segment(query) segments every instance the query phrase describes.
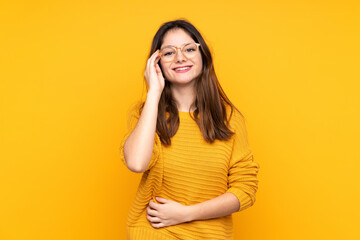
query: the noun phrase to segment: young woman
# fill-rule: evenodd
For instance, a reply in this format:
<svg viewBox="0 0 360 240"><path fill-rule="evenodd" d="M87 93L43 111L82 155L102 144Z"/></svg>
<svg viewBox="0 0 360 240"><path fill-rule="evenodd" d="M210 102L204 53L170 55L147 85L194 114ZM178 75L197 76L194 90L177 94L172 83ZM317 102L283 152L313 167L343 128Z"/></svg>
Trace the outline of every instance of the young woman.
<svg viewBox="0 0 360 240"><path fill-rule="evenodd" d="M146 100L134 105L129 115L128 130L121 143L120 156L122 160L131 171L143 174L127 220L127 231L128 239L233 239L232 213L244 210L254 204L258 183L257 176L259 165L253 159L253 155L248 143L244 118L226 96L219 83L216 76L210 51L198 30L186 20L175 20L163 24L154 36L144 76L147 84Z"/></svg>

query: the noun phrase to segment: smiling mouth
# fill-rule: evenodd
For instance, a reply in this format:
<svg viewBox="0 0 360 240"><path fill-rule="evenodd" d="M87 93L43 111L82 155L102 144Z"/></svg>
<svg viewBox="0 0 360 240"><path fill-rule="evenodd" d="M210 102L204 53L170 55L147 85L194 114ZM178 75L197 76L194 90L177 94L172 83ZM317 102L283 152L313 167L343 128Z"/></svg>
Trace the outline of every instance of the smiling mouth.
<svg viewBox="0 0 360 240"><path fill-rule="evenodd" d="M174 68L173 70L176 72L185 72L191 69L193 67L191 66L183 66L185 67Z"/></svg>

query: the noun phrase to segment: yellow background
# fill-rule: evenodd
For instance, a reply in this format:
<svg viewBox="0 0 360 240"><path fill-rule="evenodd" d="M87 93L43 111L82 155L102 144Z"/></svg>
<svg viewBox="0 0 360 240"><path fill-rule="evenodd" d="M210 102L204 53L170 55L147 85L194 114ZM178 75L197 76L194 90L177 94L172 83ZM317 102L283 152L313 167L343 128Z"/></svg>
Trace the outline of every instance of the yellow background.
<svg viewBox="0 0 360 240"><path fill-rule="evenodd" d="M9 1L0 1L0 111L1 150L0 161L0 240L42 239L101 240L125 239L125 221L141 175L130 172L119 160L118 148L126 127L126 114L129 106L145 94L143 74L152 38L161 23L181 17L188 19L201 31L213 54L216 73L227 95L246 117L250 143L257 161L260 165L257 200L254 206L234 215L236 239L359 239L359 167L360 155L359 151L360 121L359 107L360 5L358 1L304 0L284 1L129 1Z"/></svg>

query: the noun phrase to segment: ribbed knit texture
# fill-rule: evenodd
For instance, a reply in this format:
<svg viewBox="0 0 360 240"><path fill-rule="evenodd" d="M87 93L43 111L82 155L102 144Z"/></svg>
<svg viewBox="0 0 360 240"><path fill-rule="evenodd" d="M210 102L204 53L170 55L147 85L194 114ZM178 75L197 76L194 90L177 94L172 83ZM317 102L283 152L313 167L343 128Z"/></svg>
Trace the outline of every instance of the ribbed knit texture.
<svg viewBox="0 0 360 240"><path fill-rule="evenodd" d="M162 145L157 134L155 134L153 154L146 171L144 172L127 219L127 229L128 239L134 240L168 239L166 240L179 239L189 240L196 239L233 239L233 228L232 215L208 220L198 220L177 225L156 229L152 227L146 217L146 208L151 198L156 196L172 200L185 205L193 205L216 197L226 192L233 193L240 201L240 212L254 204L258 184L257 175L259 168L258 163L254 162L252 152L249 146L244 119L235 109L230 122L231 128L235 133L229 141L221 141L217 140L211 144L206 142L203 138L200 130L196 123L187 112L179 112L180 123L178 131L171 140L172 144L168 148ZM120 145L120 158L126 166L123 149L125 141L136 125L139 117L138 110L139 104L135 104L130 112L128 122L128 129Z"/></svg>

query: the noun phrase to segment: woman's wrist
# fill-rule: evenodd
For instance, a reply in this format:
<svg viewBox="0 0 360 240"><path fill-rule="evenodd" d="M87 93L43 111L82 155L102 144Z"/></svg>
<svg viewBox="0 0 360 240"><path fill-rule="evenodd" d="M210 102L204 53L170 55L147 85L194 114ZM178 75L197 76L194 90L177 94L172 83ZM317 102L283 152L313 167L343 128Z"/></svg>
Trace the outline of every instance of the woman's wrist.
<svg viewBox="0 0 360 240"><path fill-rule="evenodd" d="M145 98L149 99L147 98L156 99L158 101L159 101L162 93L162 91L150 90L147 92L147 97Z"/></svg>
<svg viewBox="0 0 360 240"><path fill-rule="evenodd" d="M188 205L190 206L186 206L187 210L185 216L186 214L185 218L185 222L189 222L193 221L197 219L196 212L197 214L198 208L197 210L198 206L196 205Z"/></svg>

